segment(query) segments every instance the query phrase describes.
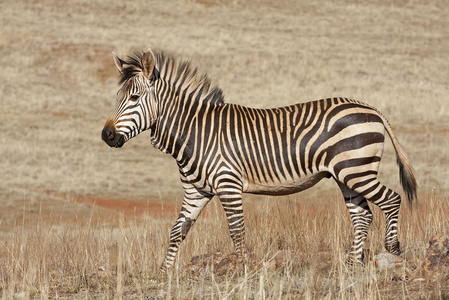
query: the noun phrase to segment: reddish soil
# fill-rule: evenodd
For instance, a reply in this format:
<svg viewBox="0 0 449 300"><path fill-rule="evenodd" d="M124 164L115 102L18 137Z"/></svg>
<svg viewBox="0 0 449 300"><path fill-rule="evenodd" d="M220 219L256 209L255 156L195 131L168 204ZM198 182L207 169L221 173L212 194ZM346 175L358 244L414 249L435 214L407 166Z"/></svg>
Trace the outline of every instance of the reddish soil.
<svg viewBox="0 0 449 300"><path fill-rule="evenodd" d="M78 203L86 203L101 208L113 211L124 213L125 216L134 215L141 215L145 214L162 217L175 214L180 210L173 204L162 203L157 199L152 199L146 202L127 199L120 199L97 197L96 196L65 194L52 191L44 191L45 194L51 196L59 198L67 199L70 201Z"/></svg>

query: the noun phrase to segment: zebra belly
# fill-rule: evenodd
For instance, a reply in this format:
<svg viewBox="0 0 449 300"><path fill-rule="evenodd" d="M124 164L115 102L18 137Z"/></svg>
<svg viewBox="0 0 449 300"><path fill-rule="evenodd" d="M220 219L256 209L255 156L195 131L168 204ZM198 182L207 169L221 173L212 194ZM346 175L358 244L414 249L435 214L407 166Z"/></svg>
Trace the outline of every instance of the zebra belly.
<svg viewBox="0 0 449 300"><path fill-rule="evenodd" d="M258 194L273 195L286 195L296 193L307 189L313 186L317 183L324 178L330 178L330 174L327 172L321 172L319 173L313 174L294 179L286 180L279 182L268 183L256 182L251 182L247 180L244 181L243 190L244 193Z"/></svg>

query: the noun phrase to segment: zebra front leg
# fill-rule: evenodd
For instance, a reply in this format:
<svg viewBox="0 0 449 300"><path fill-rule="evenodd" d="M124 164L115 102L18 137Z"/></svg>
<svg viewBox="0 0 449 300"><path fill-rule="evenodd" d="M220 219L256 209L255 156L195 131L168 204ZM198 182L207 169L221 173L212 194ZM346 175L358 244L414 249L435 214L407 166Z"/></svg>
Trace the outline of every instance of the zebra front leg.
<svg viewBox="0 0 449 300"><path fill-rule="evenodd" d="M245 231L244 219L243 212L242 199L241 192L223 190L218 193L222 205L226 214L228 222L231 239L232 239L239 261L244 262L246 258Z"/></svg>
<svg viewBox="0 0 449 300"><path fill-rule="evenodd" d="M163 271L172 267L176 258L180 243L183 241L199 215L208 202L212 199L213 195L206 195L198 191L192 193L192 191L186 191L180 213L170 232L169 246L166 254L165 259L160 269Z"/></svg>

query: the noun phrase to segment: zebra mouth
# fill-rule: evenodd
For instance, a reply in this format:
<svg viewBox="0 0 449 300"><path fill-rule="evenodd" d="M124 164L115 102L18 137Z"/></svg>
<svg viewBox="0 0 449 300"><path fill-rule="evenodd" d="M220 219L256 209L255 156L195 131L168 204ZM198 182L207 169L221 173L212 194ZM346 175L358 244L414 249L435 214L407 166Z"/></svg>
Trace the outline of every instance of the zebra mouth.
<svg viewBox="0 0 449 300"><path fill-rule="evenodd" d="M105 126L105 127L102 131L102 140L104 141L111 147L119 148L123 146L126 141L125 136L116 132L115 128L111 126Z"/></svg>
<svg viewBox="0 0 449 300"><path fill-rule="evenodd" d="M120 136L118 141L117 142L114 146L116 148L120 148L124 145L125 141L125 139L124 135L118 135Z"/></svg>

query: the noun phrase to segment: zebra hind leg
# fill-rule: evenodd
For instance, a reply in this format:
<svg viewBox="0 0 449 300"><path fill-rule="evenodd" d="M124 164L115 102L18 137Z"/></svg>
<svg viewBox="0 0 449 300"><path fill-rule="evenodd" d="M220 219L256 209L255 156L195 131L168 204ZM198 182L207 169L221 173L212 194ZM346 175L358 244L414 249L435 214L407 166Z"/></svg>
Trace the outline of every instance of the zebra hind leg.
<svg viewBox="0 0 449 300"><path fill-rule="evenodd" d="M366 199L361 195L353 191L344 185L339 183L340 188L343 194L346 206L349 212L353 226L354 236L353 242L351 248L350 255L347 263L351 265L357 263L361 263L363 259L363 247L367 236L368 230L373 218L373 214L372 214Z"/></svg>
<svg viewBox="0 0 449 300"><path fill-rule="evenodd" d="M380 187L379 192L369 199L380 208L384 213L386 217L385 247L388 252L392 254L399 255L401 254L399 241L398 238L398 223L399 213L401 201L401 197L397 193L385 186L379 183Z"/></svg>
<svg viewBox="0 0 449 300"><path fill-rule="evenodd" d="M385 249L392 254L399 255L401 254L398 236L398 221L401 198L397 193L379 182L377 178L367 181L362 184L359 183L357 187L352 189L364 196L368 200L375 204L382 210L386 217Z"/></svg>

